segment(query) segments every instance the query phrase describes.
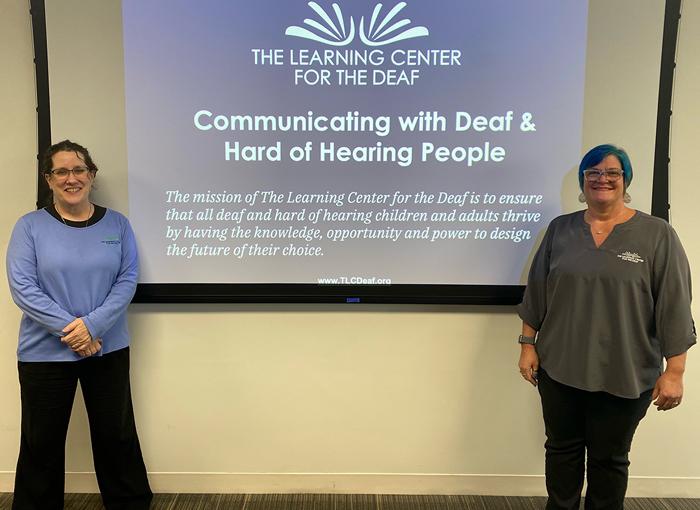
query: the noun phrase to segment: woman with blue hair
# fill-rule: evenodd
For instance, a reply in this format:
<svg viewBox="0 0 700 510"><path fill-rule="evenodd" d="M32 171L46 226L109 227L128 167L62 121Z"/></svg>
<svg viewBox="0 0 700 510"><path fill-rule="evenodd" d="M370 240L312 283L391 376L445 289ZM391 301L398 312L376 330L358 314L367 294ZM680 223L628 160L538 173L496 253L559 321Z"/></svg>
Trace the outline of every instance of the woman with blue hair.
<svg viewBox="0 0 700 510"><path fill-rule="evenodd" d="M631 161L624 149L608 144L594 147L583 158L579 167L580 200L588 205L586 209L557 217L551 222L533 260L524 297L518 309L522 324L519 370L523 378L539 389L546 432L545 469L549 510L578 509L585 475L588 483L584 508L622 510L628 480L629 452L635 430L652 401L659 411L672 410L681 404L687 350L697 341L690 309L691 285L688 261L676 233L666 221L628 207L629 197L627 191L633 176Z"/></svg>

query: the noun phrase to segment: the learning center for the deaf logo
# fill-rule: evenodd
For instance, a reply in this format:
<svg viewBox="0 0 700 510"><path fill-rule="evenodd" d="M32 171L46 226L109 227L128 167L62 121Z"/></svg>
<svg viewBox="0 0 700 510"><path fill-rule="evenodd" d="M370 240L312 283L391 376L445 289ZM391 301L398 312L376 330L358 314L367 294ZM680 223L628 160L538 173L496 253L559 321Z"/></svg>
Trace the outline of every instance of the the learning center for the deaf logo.
<svg viewBox="0 0 700 510"><path fill-rule="evenodd" d="M398 20L397 15L407 6L407 2L400 2L383 15L383 3L377 3L367 21L363 15L360 19L359 28L352 16L345 16L337 3L332 3L333 15L326 12L317 2L311 1L307 4L318 16L320 20L307 18L302 22L311 29L293 25L286 28L285 35L302 38L333 46L348 46L355 38L357 32L362 43L371 47L383 46L409 39L428 36L430 31L424 26L418 26L408 27L412 21L406 18Z"/></svg>
<svg viewBox="0 0 700 510"><path fill-rule="evenodd" d="M392 87L397 86L413 86L420 79L422 70L461 66L462 50L458 48L443 48L417 47L413 44L406 46L397 43L428 37L431 33L425 26L413 25L413 21L404 15L408 3L401 1L391 7L378 3L369 3L366 12L344 12L338 3L326 4L325 8L315 1L308 1L309 10L304 9L308 16L299 26L287 21L279 28L288 43L302 41L315 43L308 46L292 44L287 48L251 48L254 66L287 67L292 71L293 86L363 87L368 86Z"/></svg>

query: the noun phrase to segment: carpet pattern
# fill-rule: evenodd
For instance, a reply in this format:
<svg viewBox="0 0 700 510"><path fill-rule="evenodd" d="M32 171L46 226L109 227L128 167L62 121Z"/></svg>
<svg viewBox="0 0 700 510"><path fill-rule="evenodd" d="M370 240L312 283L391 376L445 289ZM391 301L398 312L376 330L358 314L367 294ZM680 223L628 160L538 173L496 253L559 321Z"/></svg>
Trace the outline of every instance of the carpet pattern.
<svg viewBox="0 0 700 510"><path fill-rule="evenodd" d="M543 510L546 500L542 497L464 496L382 495L307 494L156 494L151 507L152 510ZM652 498L628 498L625 502L625 510L700 510L700 499ZM65 510L102 510L101 498L96 494L67 494L65 498ZM12 494L0 493L0 510L11 510Z"/></svg>

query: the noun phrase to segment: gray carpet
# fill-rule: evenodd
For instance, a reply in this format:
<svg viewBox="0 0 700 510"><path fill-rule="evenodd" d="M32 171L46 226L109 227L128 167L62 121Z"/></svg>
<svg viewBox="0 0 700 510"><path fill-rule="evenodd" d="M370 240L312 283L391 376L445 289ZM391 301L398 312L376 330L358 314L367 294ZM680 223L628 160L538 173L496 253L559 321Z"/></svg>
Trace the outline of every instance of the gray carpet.
<svg viewBox="0 0 700 510"><path fill-rule="evenodd" d="M308 494L257 494L253 495L237 494L158 494L154 498L151 510L411 510L544 510L545 498L538 497L460 496L368 495ZM625 503L625 510L700 510L700 499L676 499L628 498ZM65 510L103 510L99 495L95 494L67 494L65 498ZM0 510L7 510L11 508L12 494L0 493Z"/></svg>

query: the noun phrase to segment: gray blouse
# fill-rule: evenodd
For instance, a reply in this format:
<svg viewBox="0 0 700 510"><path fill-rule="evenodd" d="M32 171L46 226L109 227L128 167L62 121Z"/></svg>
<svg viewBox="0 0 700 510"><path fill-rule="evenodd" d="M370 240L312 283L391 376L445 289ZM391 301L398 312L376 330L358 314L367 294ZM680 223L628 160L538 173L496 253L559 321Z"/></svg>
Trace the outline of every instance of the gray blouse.
<svg viewBox="0 0 700 510"><path fill-rule="evenodd" d="M676 233L667 222L639 211L625 223L616 225L605 241L597 249L582 210L555 218L550 224L532 263L523 300L517 311L523 321L538 330L536 347L541 366L554 379L564 384L588 391L604 391L624 398L637 398L643 392L653 387L662 370L662 359L683 353L697 341L690 309L691 287L689 264Z"/></svg>

